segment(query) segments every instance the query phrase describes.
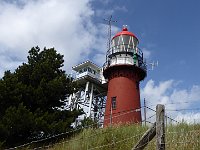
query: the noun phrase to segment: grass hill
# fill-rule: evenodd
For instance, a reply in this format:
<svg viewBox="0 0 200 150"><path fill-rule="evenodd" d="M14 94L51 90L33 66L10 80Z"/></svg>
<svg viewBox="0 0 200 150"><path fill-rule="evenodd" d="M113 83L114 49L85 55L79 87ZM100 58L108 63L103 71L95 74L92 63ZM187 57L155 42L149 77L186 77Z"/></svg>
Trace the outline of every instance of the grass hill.
<svg viewBox="0 0 200 150"><path fill-rule="evenodd" d="M101 128L97 129L91 128L85 129L79 133L74 135L71 139L64 140L54 145L53 147L49 148L49 150L131 150L136 143L137 143L141 136L145 133L148 128L147 126L135 125L126 125L124 126L116 126L105 128ZM194 124L190 125L183 123L176 125L168 125L166 128L166 149L171 150L179 149L184 150L200 150L200 124ZM149 143L145 149L151 150L155 150L156 146L156 140L154 136L154 139Z"/></svg>

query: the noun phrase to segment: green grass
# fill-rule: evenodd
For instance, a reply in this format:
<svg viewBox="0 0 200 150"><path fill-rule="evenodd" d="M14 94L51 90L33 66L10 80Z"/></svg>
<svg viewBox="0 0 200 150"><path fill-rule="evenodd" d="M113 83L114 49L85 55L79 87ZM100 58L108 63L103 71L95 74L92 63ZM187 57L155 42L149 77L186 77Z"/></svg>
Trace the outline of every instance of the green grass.
<svg viewBox="0 0 200 150"><path fill-rule="evenodd" d="M88 150L92 149L105 150L131 150L133 147L148 128L148 127L143 126L139 125L125 125L123 126L117 126L100 129L85 129L80 133L70 139L66 140L64 140L56 144L51 148L48 149L50 150ZM171 150L200 150L200 143L199 145L200 137L200 124L190 125L184 124L181 124L177 125L169 125L166 129L166 149ZM145 149L150 150L155 150L156 146L156 139L154 138L147 146Z"/></svg>

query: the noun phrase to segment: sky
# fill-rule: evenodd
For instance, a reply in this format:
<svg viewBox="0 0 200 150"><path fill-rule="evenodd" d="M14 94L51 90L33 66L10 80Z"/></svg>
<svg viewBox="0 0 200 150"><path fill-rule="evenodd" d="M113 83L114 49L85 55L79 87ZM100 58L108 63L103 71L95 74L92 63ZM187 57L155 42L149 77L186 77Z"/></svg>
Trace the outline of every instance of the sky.
<svg viewBox="0 0 200 150"><path fill-rule="evenodd" d="M71 73L71 67L87 60L91 60L100 66L105 62L105 58L107 38L107 31L108 27L104 19L109 18L111 14L116 22L112 24L112 36L122 29L122 25L127 25L129 30L135 34L140 41L139 48L143 51L146 58L149 69L151 68L149 64L153 61L158 61L159 65L153 71L148 69L148 74L146 79L140 83L141 91L141 105L145 97L148 106L155 109L156 104L165 104L167 114L180 121L183 119L189 123L196 122L200 122L200 93L200 69L198 69L200 62L200 1L196 0L169 0L165 1L157 0L96 0L6 0L0 0L0 77L3 76L4 71L9 70L13 71L24 62L27 62L28 51L34 46L45 47L49 48L54 47L59 53L64 54L64 69L67 73ZM147 112L149 116L152 112Z"/></svg>

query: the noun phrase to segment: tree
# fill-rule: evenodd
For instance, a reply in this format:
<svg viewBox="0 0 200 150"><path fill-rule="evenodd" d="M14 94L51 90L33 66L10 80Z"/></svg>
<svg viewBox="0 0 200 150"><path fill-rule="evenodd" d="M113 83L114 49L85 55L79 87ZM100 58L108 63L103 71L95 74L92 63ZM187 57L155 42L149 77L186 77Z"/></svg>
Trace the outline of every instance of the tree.
<svg viewBox="0 0 200 150"><path fill-rule="evenodd" d="M83 112L77 111L69 111L64 109L65 105L66 98L69 94L73 93L76 86L72 79L67 77L64 70L62 69L64 61L64 56L60 54L53 48L47 49L45 48L41 51L39 47L33 47L29 52L28 58L28 62L24 63L20 66L12 73L10 71L6 71L3 78L0 81L0 137L1 135L0 146L3 142L5 146L12 146L40 138L48 137L53 135L68 131L72 122L74 122L76 117Z"/></svg>
<svg viewBox="0 0 200 150"><path fill-rule="evenodd" d="M84 117L84 118L80 123L79 128L85 128L83 129L88 128L97 128L98 126L98 122L89 117Z"/></svg>

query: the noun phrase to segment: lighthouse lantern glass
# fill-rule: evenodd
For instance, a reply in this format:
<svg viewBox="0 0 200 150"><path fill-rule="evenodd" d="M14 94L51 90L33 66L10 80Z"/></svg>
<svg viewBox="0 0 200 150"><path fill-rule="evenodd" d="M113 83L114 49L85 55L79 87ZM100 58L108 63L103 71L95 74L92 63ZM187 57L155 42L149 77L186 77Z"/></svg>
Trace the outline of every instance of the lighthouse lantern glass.
<svg viewBox="0 0 200 150"><path fill-rule="evenodd" d="M112 40L111 47L107 52L106 59L106 63L104 64L104 68L106 68L110 66L119 65L134 65L141 68L141 69L146 70L146 63L144 62L143 55L142 51L138 48L138 44L139 42L136 36L130 32L127 32L127 30L122 30L124 31L120 32L114 36Z"/></svg>
<svg viewBox="0 0 200 150"><path fill-rule="evenodd" d="M110 52L110 54L118 52L122 52L124 51L129 52L133 52L133 51L137 46L138 42L137 39L132 36L126 35L121 35L117 37L115 37L112 41L112 46Z"/></svg>

